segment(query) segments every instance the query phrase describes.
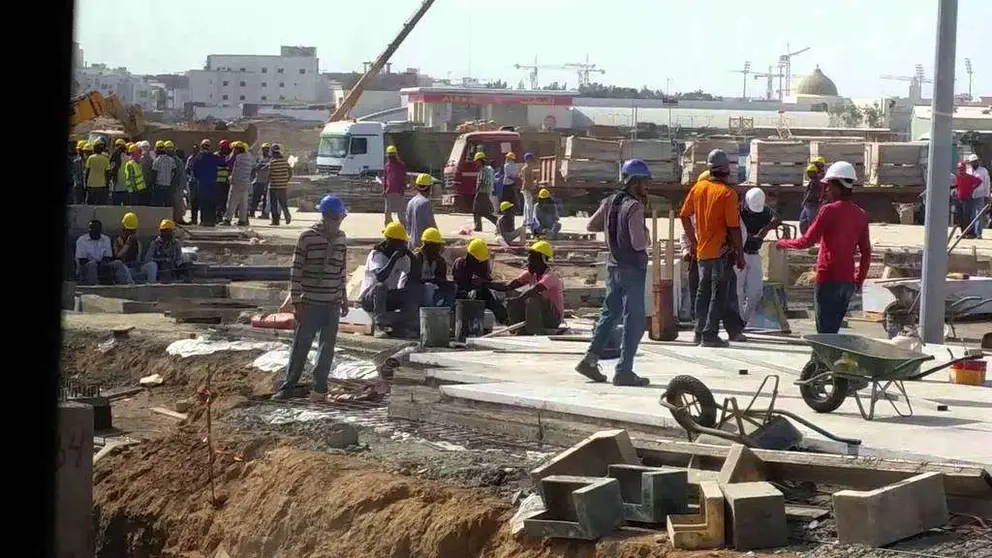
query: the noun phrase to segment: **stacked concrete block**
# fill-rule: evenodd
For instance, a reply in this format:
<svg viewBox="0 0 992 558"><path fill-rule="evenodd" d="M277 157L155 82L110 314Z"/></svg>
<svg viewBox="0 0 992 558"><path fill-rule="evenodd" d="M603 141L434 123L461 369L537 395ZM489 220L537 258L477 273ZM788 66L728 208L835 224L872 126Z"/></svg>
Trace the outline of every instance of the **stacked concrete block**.
<svg viewBox="0 0 992 558"><path fill-rule="evenodd" d="M872 142L866 144L865 156L868 175L867 184L873 186L920 186L925 184L929 146L929 142Z"/></svg>
<svg viewBox="0 0 992 558"><path fill-rule="evenodd" d="M726 505L727 523L727 539L736 550L743 551L764 548L780 547L787 545L788 533L786 521L784 494L768 482L746 482L721 486Z"/></svg>
<svg viewBox="0 0 992 558"><path fill-rule="evenodd" d="M608 475L618 480L623 500L625 520L646 523L660 523L665 521L668 515L677 514L686 514L688 510L688 474L686 470L660 468L621 464L611 464L608 468Z"/></svg>
<svg viewBox="0 0 992 558"><path fill-rule="evenodd" d="M624 509L619 481L612 478L605 478L559 475L553 475L541 479L540 486L543 494L546 511L524 521L524 529L527 535L534 537L549 538L563 538L585 540L596 540L619 528L623 524Z"/></svg>
<svg viewBox="0 0 992 558"><path fill-rule="evenodd" d="M810 142L810 160L820 157L826 158L828 167L832 162L843 161L851 163L856 169L860 183L866 179L865 173L866 145L864 141L827 141L815 140Z"/></svg>
<svg viewBox="0 0 992 558"><path fill-rule="evenodd" d="M785 185L799 185L803 183L805 167L809 164L809 147L804 143L800 141L766 140L752 140L748 160L747 182L754 184Z"/></svg>
<svg viewBox="0 0 992 558"><path fill-rule="evenodd" d="M717 149L723 150L731 161L730 183L735 184L739 181L738 163L739 157L739 145L736 141L703 139L687 142L682 161L682 170L681 181L684 186L694 184L699 175L708 169L707 162L707 157L710 151Z"/></svg>
<svg viewBox="0 0 992 558"><path fill-rule="evenodd" d="M943 475L939 473L924 473L885 487L869 491L846 490L835 493L833 497L834 515L836 519L839 542L843 544L861 544L874 547L883 546L943 525L948 521L948 512Z"/></svg>
<svg viewBox="0 0 992 558"><path fill-rule="evenodd" d="M553 475L563 475L597 477L606 477L610 464L620 464L641 465L639 459L626 430L603 430L595 433L568 449L558 454L549 461L531 471L530 475L533 485L542 490L541 479Z"/></svg>
<svg viewBox="0 0 992 558"><path fill-rule="evenodd" d="M575 180L589 180L610 181L618 179L620 166L626 160L636 158L644 160L651 170L653 179L657 181L674 182L678 175L678 161L671 142L660 140L607 140L576 136L571 136L565 139L564 157L559 164L559 171L564 178Z"/></svg>
<svg viewBox="0 0 992 558"><path fill-rule="evenodd" d="M669 539L674 548L685 550L701 550L718 548L724 545L726 540L725 527L725 500L721 488L716 482L704 481L699 484L699 512L695 514L677 515L669 515L667 521L667 528Z"/></svg>

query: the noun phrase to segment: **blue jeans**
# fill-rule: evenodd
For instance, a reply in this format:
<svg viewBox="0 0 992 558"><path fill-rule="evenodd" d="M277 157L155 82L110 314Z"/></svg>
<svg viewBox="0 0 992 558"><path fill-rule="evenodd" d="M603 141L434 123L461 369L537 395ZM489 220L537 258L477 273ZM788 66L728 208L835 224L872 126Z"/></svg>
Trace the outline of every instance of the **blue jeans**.
<svg viewBox="0 0 992 558"><path fill-rule="evenodd" d="M973 210L971 214L971 219L975 219L984 208L988 201L988 197L984 198L974 198L971 200L973 204ZM974 227L974 233L977 238L981 238L984 228L984 222L987 216L984 216L977 221Z"/></svg>
<svg viewBox="0 0 992 558"><path fill-rule="evenodd" d="M646 268L626 267L608 267L608 274L604 307L594 330L589 352L597 356L601 355L621 318L623 325L623 336L621 344L620 359L616 366L616 373L633 373L633 360L645 328L646 320L645 302Z"/></svg>
<svg viewBox="0 0 992 558"><path fill-rule="evenodd" d="M77 281L83 285L100 285L99 279L101 274L112 275L116 284L134 284L130 272L123 262L119 260L113 260L107 263L90 260L81 266L77 266Z"/></svg>
<svg viewBox="0 0 992 558"><path fill-rule="evenodd" d="M313 383L312 392L327 393L327 380L333 359L340 317L340 303L325 305L304 302L302 315L299 319L296 328L289 361L286 368L284 381L281 390L290 389L298 384L311 347L315 338L319 332L318 355L317 362L313 372Z"/></svg>
<svg viewBox="0 0 992 558"><path fill-rule="evenodd" d="M808 204L802 206L801 212L799 218L799 224L800 234L804 234L818 214L820 207L818 204Z"/></svg>
<svg viewBox="0 0 992 558"><path fill-rule="evenodd" d="M849 303L855 291L855 283L841 282L826 282L814 284L814 302L816 329L818 333L838 333L848 309Z"/></svg>

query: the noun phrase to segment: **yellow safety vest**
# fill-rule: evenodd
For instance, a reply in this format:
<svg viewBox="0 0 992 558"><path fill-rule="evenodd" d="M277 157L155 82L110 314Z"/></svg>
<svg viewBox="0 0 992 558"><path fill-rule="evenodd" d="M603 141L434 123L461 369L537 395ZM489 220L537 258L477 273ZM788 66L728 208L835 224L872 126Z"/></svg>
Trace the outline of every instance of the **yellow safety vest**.
<svg viewBox="0 0 992 558"><path fill-rule="evenodd" d="M229 178L229 170L227 166L226 159L218 152L215 154L223 160L223 164L218 167L217 174L217 183L227 183Z"/></svg>
<svg viewBox="0 0 992 558"><path fill-rule="evenodd" d="M140 164L129 158L124 165L126 192L133 193L144 191L146 187L142 168Z"/></svg>

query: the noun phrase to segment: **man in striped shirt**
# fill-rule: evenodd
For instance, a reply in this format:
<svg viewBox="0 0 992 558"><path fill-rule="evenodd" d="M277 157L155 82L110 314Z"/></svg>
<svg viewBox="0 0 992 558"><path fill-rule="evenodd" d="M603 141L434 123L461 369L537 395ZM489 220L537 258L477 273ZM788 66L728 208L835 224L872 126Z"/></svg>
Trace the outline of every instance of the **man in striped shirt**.
<svg viewBox="0 0 992 558"><path fill-rule="evenodd" d="M281 310L294 312L296 321L296 329L283 384L273 399L288 399L299 395L301 391L297 385L314 339L319 332L318 357L313 373L313 385L309 396L312 401L323 402L327 401L327 377L331 368L338 329L339 319L348 313L346 293L346 237L340 226L346 212L340 198L327 194L320 202L321 221L302 232L295 247L290 282L290 293Z"/></svg>
<svg viewBox="0 0 992 558"><path fill-rule="evenodd" d="M288 182L292 176L292 170L281 151L281 145L275 143L270 147L271 157L269 164L269 196L270 200L272 225L279 225L280 207L287 225L291 223L291 218L288 206L287 197Z"/></svg>

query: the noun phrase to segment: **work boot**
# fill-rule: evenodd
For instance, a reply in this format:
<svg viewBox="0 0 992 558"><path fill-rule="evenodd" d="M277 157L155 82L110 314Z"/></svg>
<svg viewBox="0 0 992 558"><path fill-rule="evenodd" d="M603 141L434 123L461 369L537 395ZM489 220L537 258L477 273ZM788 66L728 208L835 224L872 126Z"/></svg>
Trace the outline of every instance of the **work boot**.
<svg viewBox="0 0 992 558"><path fill-rule="evenodd" d="M596 357L588 353L575 367L575 371L590 379L595 382L599 383L606 382L607 378L600 370Z"/></svg>
<svg viewBox="0 0 992 558"><path fill-rule="evenodd" d="M645 387L650 384L650 380L647 378L641 377L632 372L616 372L612 380L612 384L615 386L640 387Z"/></svg>
<svg viewBox="0 0 992 558"><path fill-rule="evenodd" d="M729 341L736 342L747 342L748 338L742 332L738 332L729 336Z"/></svg>
<svg viewBox="0 0 992 558"><path fill-rule="evenodd" d="M701 347L716 348L722 348L729 347L729 343L718 336L706 337L708 336L703 336L700 345Z"/></svg>
<svg viewBox="0 0 992 558"><path fill-rule="evenodd" d="M245 227L250 226L250 223L247 221L238 221L237 224L238 227Z"/></svg>
<svg viewBox="0 0 992 558"><path fill-rule="evenodd" d="M225 219L220 223L223 226L231 226L232 224L231 220Z"/></svg>
<svg viewBox="0 0 992 558"><path fill-rule="evenodd" d="M702 337L700 333L694 333L693 338L692 344L699 346L702 341Z"/></svg>

